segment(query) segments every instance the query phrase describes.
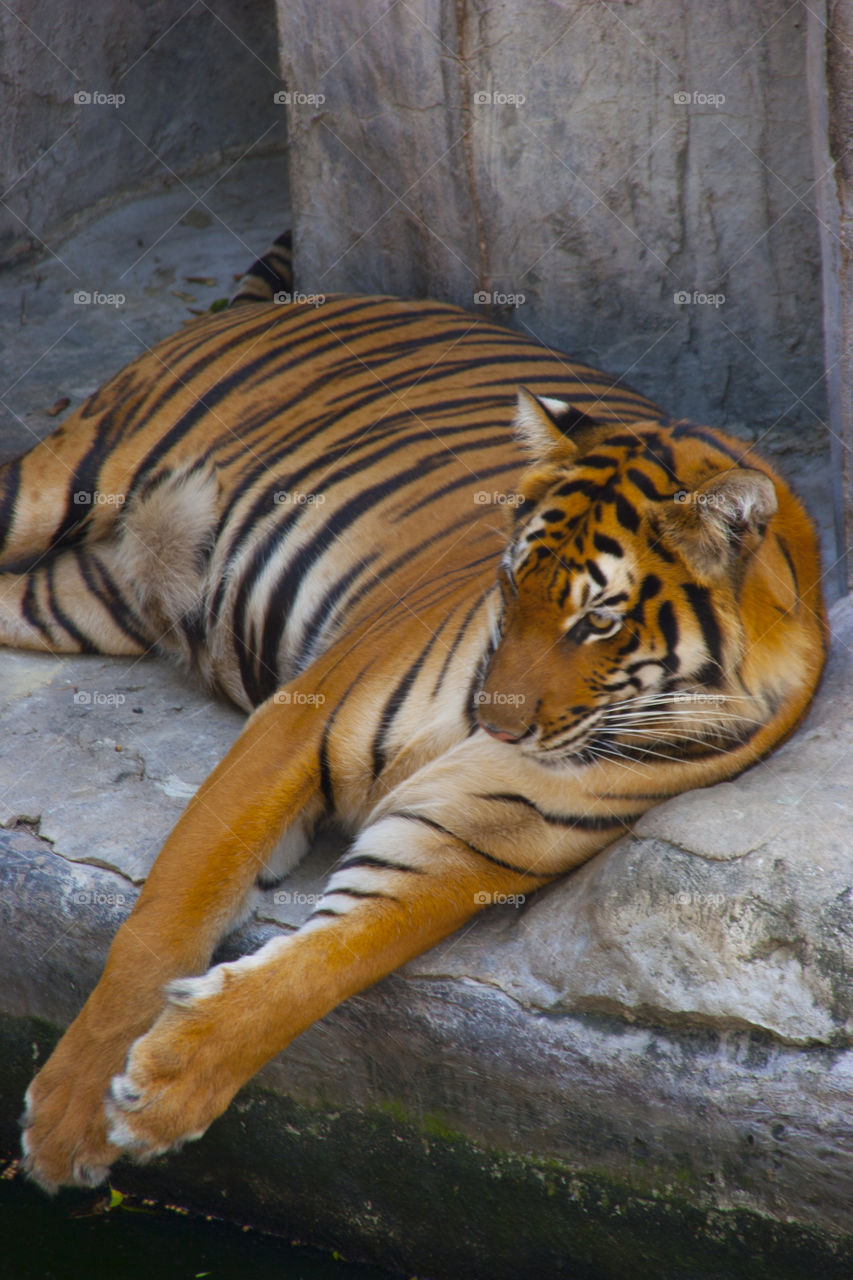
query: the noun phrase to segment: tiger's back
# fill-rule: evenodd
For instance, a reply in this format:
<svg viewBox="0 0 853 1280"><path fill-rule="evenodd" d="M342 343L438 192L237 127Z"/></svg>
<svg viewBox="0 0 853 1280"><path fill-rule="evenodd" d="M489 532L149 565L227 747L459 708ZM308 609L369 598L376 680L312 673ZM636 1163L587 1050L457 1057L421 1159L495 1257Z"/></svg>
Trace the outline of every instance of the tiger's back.
<svg viewBox="0 0 853 1280"><path fill-rule="evenodd" d="M26 611L36 644L127 653L152 646L182 652L243 707L254 707L327 647L330 640L418 582L423 595L458 576L472 584L492 578L524 456L510 432L519 382L617 422L661 417L653 404L596 372L447 305L343 296L323 303L242 307L195 323L120 373L38 448L2 475L2 509L9 519L0 553L6 563L72 551L122 539L123 548L109 563L124 609L114 608L112 631L62 628L83 595L104 593L102 583L77 572L36 590Z"/></svg>

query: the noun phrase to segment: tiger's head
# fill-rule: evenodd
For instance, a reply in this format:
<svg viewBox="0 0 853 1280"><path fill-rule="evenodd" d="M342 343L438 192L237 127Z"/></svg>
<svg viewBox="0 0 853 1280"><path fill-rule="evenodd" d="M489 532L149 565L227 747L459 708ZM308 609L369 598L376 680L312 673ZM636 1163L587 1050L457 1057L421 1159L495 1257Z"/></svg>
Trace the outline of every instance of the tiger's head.
<svg viewBox="0 0 853 1280"><path fill-rule="evenodd" d="M602 423L561 402L520 390L515 433L535 463L520 482L509 540L499 571L502 607L496 642L476 698L478 723L490 734L549 764L589 762L595 759L698 760L746 744L792 694L807 702L822 664L819 565L812 526L786 486L734 439L688 424Z"/></svg>

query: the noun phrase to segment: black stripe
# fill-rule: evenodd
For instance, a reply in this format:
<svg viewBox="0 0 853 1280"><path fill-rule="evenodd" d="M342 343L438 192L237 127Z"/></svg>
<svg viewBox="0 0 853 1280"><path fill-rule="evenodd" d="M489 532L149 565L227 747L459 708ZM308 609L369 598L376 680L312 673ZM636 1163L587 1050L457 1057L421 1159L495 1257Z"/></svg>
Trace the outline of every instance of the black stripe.
<svg viewBox="0 0 853 1280"><path fill-rule="evenodd" d="M595 469L614 469L616 465L617 460L614 456L592 453L578 458L578 466L591 467ZM608 444L605 440L604 445Z"/></svg>
<svg viewBox="0 0 853 1280"><path fill-rule="evenodd" d="M406 591L406 605L411 608L423 609L457 590L459 583L455 580L461 575L470 574L483 563L497 561L496 553L492 552L444 572L438 581L429 579ZM345 614L350 613L362 599L411 560L422 554L425 548L421 545L411 547L400 555L379 568L371 578L356 589L351 596L342 603L340 613ZM447 526L444 531L445 535L452 534L457 529L469 525L470 517L466 514ZM363 621L367 621L379 614L387 613L388 605L384 602L368 613ZM392 625L396 626L396 619L392 619Z"/></svg>
<svg viewBox="0 0 853 1280"><path fill-rule="evenodd" d="M492 588L490 586L478 596L469 607L465 615L442 665L441 669L433 688L433 696L438 695L452 660L467 631L476 613L482 605Z"/></svg>
<svg viewBox="0 0 853 1280"><path fill-rule="evenodd" d="M394 901L398 901L394 896L381 891L360 890L349 888L331 888L327 887L324 891L323 897L338 895L342 895L359 899L384 899Z"/></svg>
<svg viewBox="0 0 853 1280"><path fill-rule="evenodd" d="M607 579L594 561L588 558L585 562L585 568L591 578L597 583L599 587L603 587L607 585Z"/></svg>
<svg viewBox="0 0 853 1280"><path fill-rule="evenodd" d="M662 664L665 670L671 673L678 671L680 664L677 648L679 637L679 631L677 619L671 601L667 599L662 602L657 612L657 622L667 647L667 653Z"/></svg>
<svg viewBox="0 0 853 1280"><path fill-rule="evenodd" d="M340 482L351 479L377 462L418 442L437 440L437 432L428 430L403 432L387 430L380 433L380 439L390 434L391 440L353 460L353 438L368 447L377 443L363 424L350 434L336 441L334 447L312 458L284 480L277 476L260 490L235 530L228 533L228 546L219 580L209 606L209 617L218 617L234 560L238 557L245 540L251 537L259 519L272 509L275 494L285 488L295 491L311 488L310 480L320 474L324 493ZM249 491L261 475L268 475L293 448L293 440L287 440L276 452L265 451L262 463L241 481L241 489ZM265 566L271 547L282 538L281 521L254 550L251 562L244 572L252 586L257 573ZM447 462L460 452L495 447L504 442L498 436L445 447ZM470 424L444 430L442 439L469 431ZM288 520L288 525L301 516L307 508L298 506ZM243 606L244 596L242 584L235 603L235 612ZM330 473L329 466L343 459L351 459ZM411 412L400 415L400 421L411 421Z"/></svg>
<svg viewBox="0 0 853 1280"><path fill-rule="evenodd" d="M659 492L649 477L644 473L635 467L629 467L626 471L626 477L631 480L634 484L647 498L658 501L671 497L670 494Z"/></svg>
<svg viewBox="0 0 853 1280"><path fill-rule="evenodd" d="M722 674L722 637L718 621L714 611L710 593L708 589L696 583L682 583L682 588L692 609L701 630L706 648L710 659Z"/></svg>
<svg viewBox="0 0 853 1280"><path fill-rule="evenodd" d="M587 831L600 831L620 826L628 827L638 820L645 811L623 815L565 815L544 811L527 797L519 793L480 793L478 798L522 805L534 811L539 818L551 825Z"/></svg>
<svg viewBox="0 0 853 1280"><path fill-rule="evenodd" d="M616 492L613 497L618 522L634 534L638 531L640 523L640 517L632 503L620 493Z"/></svg>
<svg viewBox="0 0 853 1280"><path fill-rule="evenodd" d="M302 637L300 645L294 652L292 662L297 673L303 671L307 665L309 652L325 626L334 613L338 602L356 578L366 572L379 556L378 550L356 562L328 588L302 626Z"/></svg>
<svg viewBox="0 0 853 1280"><path fill-rule="evenodd" d="M39 606L36 591L37 575L33 573L28 575L21 603L21 613L25 621L35 629L41 632L48 642L52 641L50 631Z"/></svg>
<svg viewBox="0 0 853 1280"><path fill-rule="evenodd" d="M787 545L783 538L779 534L775 534L775 538L780 551L787 564L791 575L798 604L800 603L801 596L796 568Z"/></svg>
<svg viewBox="0 0 853 1280"><path fill-rule="evenodd" d="M8 534L13 530L13 516L20 488L22 458L15 458L2 466L2 497L0 497L0 550L6 543Z"/></svg>
<svg viewBox="0 0 853 1280"><path fill-rule="evenodd" d="M47 564L44 571L49 607L54 619L80 647L82 653L96 653L97 649L93 642L82 632L65 612L60 604L57 596L54 575L57 561L52 561Z"/></svg>
<svg viewBox="0 0 853 1280"><path fill-rule="evenodd" d="M386 701L373 737L371 751L373 781L378 780L385 766L387 742L395 720L407 697L418 675L447 622L445 618L415 660L400 679Z"/></svg>
<svg viewBox="0 0 853 1280"><path fill-rule="evenodd" d="M622 558L624 553L621 546L616 540L597 530L593 533L593 544L596 549L603 554L607 554L615 557Z"/></svg>
<svg viewBox="0 0 853 1280"><path fill-rule="evenodd" d="M391 870L415 874L425 874L422 868L410 866L371 855L361 854L355 854L344 858L333 870L333 874L337 872L354 868L365 867L386 870Z"/></svg>
<svg viewBox="0 0 853 1280"><path fill-rule="evenodd" d="M740 453L734 451L714 434L712 430L704 429L689 422L677 424L671 428L671 435L678 440L686 438L700 440L712 446L737 464L741 466L744 454L749 450L745 442Z"/></svg>
<svg viewBox="0 0 853 1280"><path fill-rule="evenodd" d="M261 648L253 671L250 666L250 656L241 637L248 597L264 562L253 563L241 581L235 606L233 623L244 686L251 701L253 692L262 701L273 692L277 682L277 651L283 624L297 592L313 567L338 537L378 502L415 481L421 482L431 472L452 462L455 455L443 448L419 459L413 466L379 481L344 502L290 560L272 591L267 605ZM455 454L479 444L474 442L456 447ZM257 549L261 554L268 553L267 541ZM281 537L280 527L273 532Z"/></svg>
<svg viewBox="0 0 853 1280"><path fill-rule="evenodd" d="M474 475L465 475L432 489L429 493L410 506L402 510L400 514L401 519L408 517L435 501L439 500L456 490L471 486L475 483L482 483L485 479L511 471L517 475L519 471L519 464L515 462L505 462L485 468L479 468ZM519 515L519 508L524 504L520 504L514 514Z"/></svg>
<svg viewBox="0 0 853 1280"><path fill-rule="evenodd" d="M457 834L451 831L435 820L423 815L407 811L393 810L383 817L396 817L426 825L460 844L482 858L492 863L521 875L536 879L542 879L547 878L540 873L523 868L507 862L473 845Z"/></svg>
<svg viewBox="0 0 853 1280"><path fill-rule="evenodd" d="M79 572L94 597L102 602L108 610L114 624L144 650L151 646L151 639L142 629L142 621L130 608L116 583L97 556L85 549L78 549L73 552L76 558ZM95 582L95 574L100 581Z"/></svg>
<svg viewBox="0 0 853 1280"><path fill-rule="evenodd" d="M336 808L331 763L329 759L329 744L331 734L338 716L353 690L364 675L371 664L369 662L366 667L362 668L350 683L338 701L325 723L319 753L320 777L320 789L326 803L327 811L334 812Z"/></svg>

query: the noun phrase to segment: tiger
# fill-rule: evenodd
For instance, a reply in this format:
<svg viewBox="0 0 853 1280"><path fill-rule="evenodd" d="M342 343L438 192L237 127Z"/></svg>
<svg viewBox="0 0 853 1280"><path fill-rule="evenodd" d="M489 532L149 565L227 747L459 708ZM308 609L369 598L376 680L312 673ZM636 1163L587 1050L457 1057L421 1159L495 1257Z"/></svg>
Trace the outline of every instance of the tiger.
<svg viewBox="0 0 853 1280"><path fill-rule="evenodd" d="M816 531L801 504L771 463L726 432L672 417L627 385L496 321L444 302L355 295L293 296L286 237L253 270L231 306L196 319L111 378L42 442L0 470L0 643L55 654L165 655L249 714L239 738L189 802L113 941L102 977L28 1090L22 1126L25 1170L44 1189L101 1183L118 1157L144 1160L199 1138L260 1067L324 1014L458 929L489 902L530 896L625 834L647 809L684 791L734 777L790 735L805 713L820 676L828 644ZM304 925L233 961L212 964L215 947L304 856L319 820L333 817L349 841Z"/></svg>

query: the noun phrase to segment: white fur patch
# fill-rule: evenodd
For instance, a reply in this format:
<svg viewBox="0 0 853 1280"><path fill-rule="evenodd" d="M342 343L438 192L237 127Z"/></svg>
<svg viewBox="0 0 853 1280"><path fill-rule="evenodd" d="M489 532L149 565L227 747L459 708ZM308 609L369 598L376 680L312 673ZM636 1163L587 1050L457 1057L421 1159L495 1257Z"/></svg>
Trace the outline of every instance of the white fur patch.
<svg viewBox="0 0 853 1280"><path fill-rule="evenodd" d="M122 529L116 553L117 567L136 596L143 611L161 624L172 624L195 608L202 598L207 569L206 558L212 547L220 511L218 480L212 469L177 472L130 501L122 519Z"/></svg>

